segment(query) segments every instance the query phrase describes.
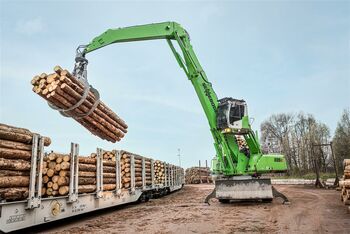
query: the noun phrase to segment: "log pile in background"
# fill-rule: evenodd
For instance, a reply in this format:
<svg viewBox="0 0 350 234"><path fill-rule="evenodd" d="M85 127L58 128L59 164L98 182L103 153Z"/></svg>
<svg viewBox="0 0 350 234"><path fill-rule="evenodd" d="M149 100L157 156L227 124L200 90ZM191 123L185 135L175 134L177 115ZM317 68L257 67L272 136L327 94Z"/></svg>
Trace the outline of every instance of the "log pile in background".
<svg viewBox="0 0 350 234"><path fill-rule="evenodd" d="M35 76L30 83L33 85L33 91L49 102L61 109L67 109L73 106L81 100L84 93L84 85L66 70L64 70L57 65L54 69L55 73L49 74L42 73L40 76ZM93 106L96 100L96 96L90 90L87 97L82 104L68 113L71 116L79 123L87 129L93 134L103 139L113 142L119 141L127 132L127 124L118 116L106 105L101 100L92 113L82 118L75 118L75 117L88 113Z"/></svg>
<svg viewBox="0 0 350 234"><path fill-rule="evenodd" d="M165 180L165 174L164 163L158 160L157 160L155 161L154 162L154 183L157 184L164 184Z"/></svg>
<svg viewBox="0 0 350 234"><path fill-rule="evenodd" d="M341 199L345 205L350 205L350 159L345 159L343 165L344 163L344 173L343 178L339 183L339 185L341 189ZM349 208L350 210L350 207Z"/></svg>
<svg viewBox="0 0 350 234"><path fill-rule="evenodd" d="M238 135L234 136L236 137L236 140L240 150L241 149L248 147L246 142L243 136Z"/></svg>
<svg viewBox="0 0 350 234"><path fill-rule="evenodd" d="M43 183L42 194L48 196L61 196L69 194L70 162L70 155L66 154L62 154L51 152L45 159L43 165ZM78 159L79 163L78 170L78 193L90 193L96 191L96 170L97 161L94 156L86 157L79 156ZM111 159L107 160L103 160L103 191L110 191L116 189L116 172L115 168L116 162ZM112 154L108 151L108 155Z"/></svg>
<svg viewBox="0 0 350 234"><path fill-rule="evenodd" d="M186 170L185 179L185 183L188 184L209 183L213 183L212 178L210 175L210 169L207 167L192 167L187 169Z"/></svg>
<svg viewBox="0 0 350 234"><path fill-rule="evenodd" d="M29 187L29 178L31 165L33 132L29 131L28 129L15 127L0 123L0 200L20 200L28 197ZM51 142L50 138L44 137L44 146L49 146Z"/></svg>
<svg viewBox="0 0 350 234"><path fill-rule="evenodd" d="M121 156L121 179L122 187L123 189L127 189L131 187L131 157L130 153L124 152ZM135 169L135 187L142 187L143 184L142 179L142 158L134 155ZM145 181L146 185L150 185L152 184L151 171L151 163L150 159L145 159L145 177L146 177Z"/></svg>

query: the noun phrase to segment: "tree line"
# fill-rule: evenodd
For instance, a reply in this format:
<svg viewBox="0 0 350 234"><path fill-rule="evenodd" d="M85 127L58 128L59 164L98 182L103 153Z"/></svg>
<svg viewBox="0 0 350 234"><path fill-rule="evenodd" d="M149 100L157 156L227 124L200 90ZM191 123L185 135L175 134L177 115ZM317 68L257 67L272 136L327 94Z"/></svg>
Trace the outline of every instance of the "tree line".
<svg viewBox="0 0 350 234"><path fill-rule="evenodd" d="M314 116L310 114L306 114L302 112L298 113L285 113L275 114L271 116L261 124L261 143L264 153L281 153L285 155L289 169L289 174L296 175L302 175L307 173L314 172L317 167L321 173L333 173L336 167L341 174L342 170L342 163L345 158L350 158L350 109L345 108L339 120L333 138L330 129L326 124L316 120Z"/></svg>

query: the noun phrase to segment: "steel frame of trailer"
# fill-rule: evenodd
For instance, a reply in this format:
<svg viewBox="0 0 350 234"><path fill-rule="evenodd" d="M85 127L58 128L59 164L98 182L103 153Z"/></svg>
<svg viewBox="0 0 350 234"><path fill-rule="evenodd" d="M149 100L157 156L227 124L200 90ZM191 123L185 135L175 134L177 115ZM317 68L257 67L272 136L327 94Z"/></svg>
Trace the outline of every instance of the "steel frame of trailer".
<svg viewBox="0 0 350 234"><path fill-rule="evenodd" d="M65 196L44 198L41 197L42 171L42 165L44 154L44 149L43 138L34 133L33 140L29 193L27 200L0 203L0 231L5 232L9 232L74 216L98 210L116 206L135 202L139 200L142 195L148 196L147 200L160 191L171 192L181 189L184 183L184 176L183 169L170 164L164 163L165 173L165 184L154 184L154 176L153 159L151 159L151 167L152 185L146 186L145 163L146 158L123 150L113 150L116 157L116 189L113 191L103 191L103 149L97 149L96 193L78 194L78 165L79 145L71 142L71 159L69 193ZM121 188L121 175L120 158L123 152L131 154L131 188L126 190ZM142 175L143 187L135 187L134 156L142 158ZM170 178L166 178L170 169Z"/></svg>

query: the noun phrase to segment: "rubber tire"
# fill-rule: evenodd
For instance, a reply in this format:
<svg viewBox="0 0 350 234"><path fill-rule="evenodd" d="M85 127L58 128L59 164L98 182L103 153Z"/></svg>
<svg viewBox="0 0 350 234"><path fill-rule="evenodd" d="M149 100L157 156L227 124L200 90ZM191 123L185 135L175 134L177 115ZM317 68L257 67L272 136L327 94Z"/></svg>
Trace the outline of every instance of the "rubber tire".
<svg viewBox="0 0 350 234"><path fill-rule="evenodd" d="M262 202L265 203L270 203L274 200L272 198L268 198L266 199L262 199Z"/></svg>

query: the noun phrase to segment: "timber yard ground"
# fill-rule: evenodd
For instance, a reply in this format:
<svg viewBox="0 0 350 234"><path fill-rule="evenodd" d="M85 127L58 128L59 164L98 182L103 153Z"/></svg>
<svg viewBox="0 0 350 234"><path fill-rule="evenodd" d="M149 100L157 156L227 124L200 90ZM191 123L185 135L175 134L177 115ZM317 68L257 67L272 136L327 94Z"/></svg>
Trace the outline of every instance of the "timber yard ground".
<svg viewBox="0 0 350 234"><path fill-rule="evenodd" d="M280 185L275 187L288 196L291 201L291 205L282 205L280 200L275 200L271 203L258 203L222 204L213 199L210 206L203 203L204 198L212 191L213 185L204 184L200 185L187 185L181 190L159 199L155 199L145 203L128 205L96 212L43 226L34 227L25 232L58 233L185 233L312 233L350 233L350 217L345 206L341 202L339 192L334 190L315 189L311 186L304 186Z"/></svg>

